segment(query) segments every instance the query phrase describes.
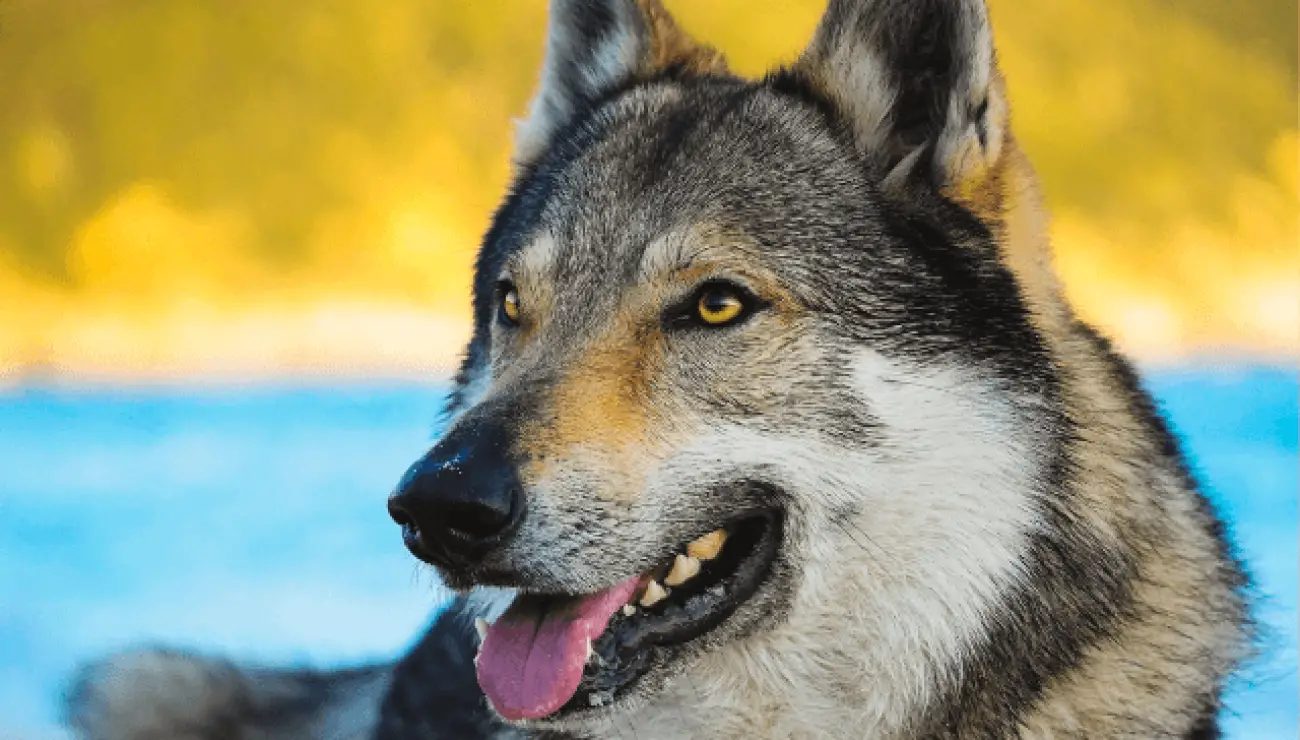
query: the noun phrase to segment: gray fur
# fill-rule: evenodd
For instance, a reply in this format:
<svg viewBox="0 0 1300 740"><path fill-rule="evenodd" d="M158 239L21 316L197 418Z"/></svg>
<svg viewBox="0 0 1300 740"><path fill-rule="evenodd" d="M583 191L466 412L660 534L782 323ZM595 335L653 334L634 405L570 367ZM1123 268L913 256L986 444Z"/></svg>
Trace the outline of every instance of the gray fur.
<svg viewBox="0 0 1300 740"><path fill-rule="evenodd" d="M326 672L299 670L251 669L222 660L164 649L141 649L119 654L83 668L69 690L67 722L80 736L100 740L295 740L359 740L372 737L378 720L378 702L387 693L390 669L385 666Z"/></svg>

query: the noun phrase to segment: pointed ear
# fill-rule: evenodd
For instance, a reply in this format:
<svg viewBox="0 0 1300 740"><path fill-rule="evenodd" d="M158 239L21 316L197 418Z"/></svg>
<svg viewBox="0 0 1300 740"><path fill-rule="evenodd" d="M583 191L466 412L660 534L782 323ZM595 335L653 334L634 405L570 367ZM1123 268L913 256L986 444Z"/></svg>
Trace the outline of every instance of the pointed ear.
<svg viewBox="0 0 1300 740"><path fill-rule="evenodd" d="M725 73L725 63L720 53L710 47L697 44L678 27L659 0L551 0L547 46L540 84L526 117L517 124L515 162L521 166L532 161L544 150L558 130L597 101L605 93L633 79L648 77L671 70L684 74Z"/></svg>
<svg viewBox="0 0 1300 740"><path fill-rule="evenodd" d="M1001 79L996 68L991 29L983 0L832 0L811 44L794 68L832 100L850 122L859 146L888 172L885 188L898 187L921 175L940 188L961 191L975 187L992 172L1002 152L1007 122L1007 108Z"/></svg>

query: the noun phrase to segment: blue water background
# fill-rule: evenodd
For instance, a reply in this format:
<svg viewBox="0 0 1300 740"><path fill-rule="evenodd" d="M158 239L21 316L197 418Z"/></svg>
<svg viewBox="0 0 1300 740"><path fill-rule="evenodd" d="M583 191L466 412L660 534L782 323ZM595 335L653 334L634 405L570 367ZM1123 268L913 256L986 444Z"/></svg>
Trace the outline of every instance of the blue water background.
<svg viewBox="0 0 1300 740"><path fill-rule="evenodd" d="M109 650L149 642L162 642L255 660L329 666L394 656L409 644L446 596L406 553L382 503L389 489L431 439L444 389L430 386L370 387L350 386L211 390L87 391L24 390L0 394L0 739L64 738L56 724L60 688L76 663ZM1269 656L1245 673L1231 695L1225 722L1231 738L1297 738L1297 489L1297 378L1291 368L1164 369L1145 376L1185 443L1198 473L1233 525L1241 550L1258 579Z"/></svg>

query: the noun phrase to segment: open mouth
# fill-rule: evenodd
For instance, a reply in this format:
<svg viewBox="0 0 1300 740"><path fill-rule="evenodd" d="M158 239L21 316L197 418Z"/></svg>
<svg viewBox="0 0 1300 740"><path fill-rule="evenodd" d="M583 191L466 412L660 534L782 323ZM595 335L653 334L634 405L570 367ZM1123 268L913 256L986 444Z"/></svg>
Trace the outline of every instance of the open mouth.
<svg viewBox="0 0 1300 740"><path fill-rule="evenodd" d="M494 625L479 620L480 648L476 661L479 684L499 714L512 721L572 714L606 706L629 692L649 670L672 660L681 650L718 627L755 594L773 568L781 538L782 516L773 511L743 519L708 533L687 544L655 568L596 593L576 595L520 594Z"/></svg>

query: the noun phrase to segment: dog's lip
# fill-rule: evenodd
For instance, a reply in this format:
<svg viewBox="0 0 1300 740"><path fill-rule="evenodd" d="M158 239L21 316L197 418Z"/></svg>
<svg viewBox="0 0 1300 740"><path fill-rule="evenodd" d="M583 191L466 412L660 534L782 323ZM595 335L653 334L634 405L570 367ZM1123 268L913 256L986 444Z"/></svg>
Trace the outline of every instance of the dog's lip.
<svg viewBox="0 0 1300 740"><path fill-rule="evenodd" d="M781 509L771 509L736 519L725 527L732 536L719 560L730 559L727 569L711 580L702 580L696 590L690 589L685 601L666 599L648 610L642 608L636 617L616 613L606 631L592 644L593 660L585 667L582 681L574 697L552 716L561 717L599 710L602 706L627 694L654 667L665 662L664 651L672 651L699 640L726 623L739 607L753 598L770 574L779 552L785 515ZM643 587L654 577L653 571L642 578ZM677 657L671 654L665 659L670 661Z"/></svg>

